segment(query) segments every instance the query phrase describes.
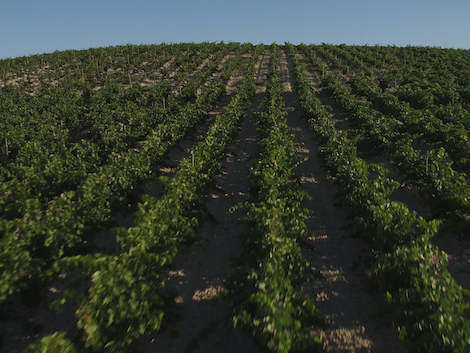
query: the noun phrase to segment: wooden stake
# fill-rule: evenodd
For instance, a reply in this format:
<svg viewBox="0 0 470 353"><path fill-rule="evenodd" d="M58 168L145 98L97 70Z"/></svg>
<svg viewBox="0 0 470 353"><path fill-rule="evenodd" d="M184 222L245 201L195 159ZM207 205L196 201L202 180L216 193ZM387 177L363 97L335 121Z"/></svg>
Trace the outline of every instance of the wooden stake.
<svg viewBox="0 0 470 353"><path fill-rule="evenodd" d="M163 108L165 111L165 97L163 97Z"/></svg>
<svg viewBox="0 0 470 353"><path fill-rule="evenodd" d="M7 158L9 156L8 143L7 137L6 139L5 137L5 142L6 154Z"/></svg>
<svg viewBox="0 0 470 353"><path fill-rule="evenodd" d="M195 157L193 152L191 152L192 162L192 167L194 167Z"/></svg>
<svg viewBox="0 0 470 353"><path fill-rule="evenodd" d="M129 79L129 83L132 88L132 84L130 72L128 74Z"/></svg>
<svg viewBox="0 0 470 353"><path fill-rule="evenodd" d="M428 167L429 155L429 151L427 151L426 154L426 173L428 171Z"/></svg>

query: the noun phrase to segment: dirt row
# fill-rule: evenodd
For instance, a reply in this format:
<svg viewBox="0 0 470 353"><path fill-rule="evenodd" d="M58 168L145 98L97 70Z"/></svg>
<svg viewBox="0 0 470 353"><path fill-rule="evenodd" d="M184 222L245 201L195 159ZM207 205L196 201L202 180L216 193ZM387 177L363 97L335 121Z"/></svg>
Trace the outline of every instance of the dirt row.
<svg viewBox="0 0 470 353"><path fill-rule="evenodd" d="M252 157L256 150L256 130L253 113L259 110L265 88L268 60L262 55L258 68L258 77L264 81L258 89L238 134L222 160L222 172L216 177L216 187L205 196L205 205L213 220L204 222L197 232L201 241L190 248L188 253L177 256L173 268L168 274L167 286L178 293L174 318L160 332L142 338L134 352L222 352L235 353L239 352L256 353L258 349L250 336L234 328L231 316L232 309L231 303L221 297L225 282L232 270L231 258L239 253L241 249L238 237L245 231L245 226L237 222L243 211L227 214L228 209L238 204L249 200L251 186L249 179Z"/></svg>
<svg viewBox="0 0 470 353"><path fill-rule="evenodd" d="M294 87L293 78L293 67L286 55L281 53L281 73L284 81L288 81L284 95L288 112L288 124L295 139L299 157L308 157L307 161L299 166L296 171L301 183L300 188L309 194L312 199L304 202L304 206L312 211L311 217L305 222L312 235L313 252L304 248L304 257L312 264L312 269L321 272L323 279L314 283L310 291L316 298L320 314L324 315L329 326L327 330L315 329L314 334L320 334L325 340L324 348L328 352L395 352L399 343L394 330L374 318L380 310L382 302L378 296L370 291L370 287L361 267L367 252L362 241L350 238L342 228L348 224L346 211L335 207L335 187L327 177L318 157L318 148L306 116L302 113ZM340 129L347 129L349 125L347 121L337 110L333 110L333 118ZM319 78L310 73L309 80L314 90L320 91ZM319 93L322 104L332 104L327 96Z"/></svg>

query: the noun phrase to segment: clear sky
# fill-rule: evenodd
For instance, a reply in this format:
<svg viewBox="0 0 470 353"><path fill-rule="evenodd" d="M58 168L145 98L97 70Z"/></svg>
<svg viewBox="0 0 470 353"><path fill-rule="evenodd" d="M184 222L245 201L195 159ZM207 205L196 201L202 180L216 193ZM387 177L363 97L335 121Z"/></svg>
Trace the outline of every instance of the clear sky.
<svg viewBox="0 0 470 353"><path fill-rule="evenodd" d="M129 44L150 44L209 41L213 42L228 41L270 44L274 42L281 44L287 41L293 43L319 44L323 42L328 44L387 45L405 46L410 45L470 49L470 0L354 0L291 0L287 1L273 0L240 0L236 1L212 0L73 0L0 0L0 59L33 54L49 53L56 50L79 49Z"/></svg>

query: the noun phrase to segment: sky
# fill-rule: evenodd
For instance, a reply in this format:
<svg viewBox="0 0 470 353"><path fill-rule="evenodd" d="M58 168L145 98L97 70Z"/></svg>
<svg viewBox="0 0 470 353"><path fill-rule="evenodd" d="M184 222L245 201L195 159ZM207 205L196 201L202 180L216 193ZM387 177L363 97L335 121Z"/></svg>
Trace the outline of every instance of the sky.
<svg viewBox="0 0 470 353"><path fill-rule="evenodd" d="M392 1L372 0L291 0L287 1L273 0L241 0L237 1L195 0L73 0L0 0L0 59L72 49L78 50L91 48L130 44L150 44L192 42L249 42L255 44L286 43L368 45L425 46L470 49L470 0L396 0Z"/></svg>

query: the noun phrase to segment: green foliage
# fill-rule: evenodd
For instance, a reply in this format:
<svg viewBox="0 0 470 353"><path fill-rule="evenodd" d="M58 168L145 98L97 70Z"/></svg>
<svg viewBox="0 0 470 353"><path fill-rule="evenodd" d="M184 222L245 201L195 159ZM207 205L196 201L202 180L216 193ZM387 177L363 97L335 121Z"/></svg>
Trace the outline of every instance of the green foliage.
<svg viewBox="0 0 470 353"><path fill-rule="evenodd" d="M76 273L78 267L90 284L84 292L70 287L55 304L71 301L77 306L78 325L87 345L96 351L124 351L138 336L160 329L169 301L164 293L165 269L183 245L195 241L201 199L220 167L218 160L237 129L254 92L255 63L260 52L268 47L236 43L182 43L154 45L131 45L54 53L0 60L0 78L3 83L0 105L0 162L0 301L45 282L58 273ZM299 99L311 118L324 164L338 186L340 205L349 208L355 236L364 240L372 250L367 274L388 298L394 322L411 351L467 352L469 345L468 292L457 285L446 269L447 257L430 242L441 222L451 231L466 235L470 228L469 188L466 174L470 172L469 56L467 51L417 47L321 46L285 45L293 60ZM228 288L236 304L235 323L253 334L264 350L275 352L297 352L321 348L320 339L310 336L310 328L321 324L315 304L301 289L313 277L296 241L307 233L304 220L309 212L300 206L306 195L295 188L293 170L297 164L294 145L285 122L285 110L279 78L279 46L271 45L273 58L264 110L258 117L258 151L252 174L256 195L245 207L250 230L244 237L244 251ZM109 226L112 211L121 207L140 182L156 174L159 160L184 134L209 114L226 91L225 82L235 73L245 75L235 94L191 153L194 158L183 159L174 178L162 178L166 192L160 199L144 198L136 214L134 227L117 230L118 248L106 254L81 255L84 234ZM408 185L418 188L431 207L434 220L428 222L390 198L398 184L387 177L387 169L360 160L356 148L387 154ZM310 70L323 76L323 88L345 113L354 129L350 134L338 131L329 114L309 86L295 54L297 48L310 60ZM74 348L63 333L56 333L27 348L26 352L74 352ZM178 80L175 93L169 83L140 86L147 80L157 81L160 74ZM215 72L220 72L222 80L206 83Z"/></svg>
<svg viewBox="0 0 470 353"><path fill-rule="evenodd" d="M244 251L240 256L239 265L232 275L228 285L229 295L236 304L234 323L252 334L261 347L270 352L301 352L322 350L320 337L310 337L311 326L322 324L313 300L302 292L303 285L312 278L308 262L304 259L296 242L296 238L308 235L304 221L308 214L308 210L301 208L300 203L307 195L295 189L291 182L293 175L293 168L298 164L294 157L296 153L292 135L288 134L285 109L279 73L278 46L272 45L273 59L269 77L266 97L263 104L264 110L258 116L258 154L254 166L252 178L258 192L253 203L246 204L247 214L241 219L248 224L250 229L244 237Z"/></svg>
<svg viewBox="0 0 470 353"><path fill-rule="evenodd" d="M310 88L304 73L295 57L295 50L291 45L289 49L295 66L296 83L303 108L311 115L311 125L321 143L320 151L326 166L340 189L339 196L342 204L350 209L356 235L365 241L371 249L372 262L366 272L373 278L378 288L386 294L401 338L409 342L409 351L460 352L468 350L470 339L470 328L467 320L470 310L468 300L470 293L458 285L451 277L446 269L447 261L446 255L431 244L431 239L436 233L440 222L435 220L428 222L409 210L404 204L391 201L389 197L398 184L386 178L387 171L379 166L368 165L358 157L354 143L328 122L331 118ZM359 116L356 112L356 107L360 107L362 103L349 96L348 89L341 88L341 82L333 76L327 76L323 82L326 88L345 110ZM432 164L440 170L440 163L429 162L421 171L425 173L433 169ZM395 145L397 150L408 148L410 142L403 138L402 144ZM414 151L407 149L408 154L418 156ZM369 126L365 120L365 129ZM317 60L311 56L310 60ZM419 178L425 178L425 174Z"/></svg>
<svg viewBox="0 0 470 353"><path fill-rule="evenodd" d="M466 151L470 151L467 134L463 126L445 125L432 115L426 116L426 112L411 110L408 105L401 105L400 112L401 125L397 123L398 119L381 116L377 117L377 112L369 107L369 103L365 98L354 96L349 88L344 85L338 76L328 75L321 81L325 91L329 93L342 110L348 114L352 123L362 132L366 135L377 151L384 150L389 154L398 170L402 172L408 182L420 188L432 207L433 217L445 220L448 224L448 229L466 234L470 228L470 186L466 179L466 175L454 170L452 164L445 160L448 156L444 149L434 149L429 151L424 155L412 146L413 141L409 137L410 133L416 136L425 136L435 141L445 141L445 145L450 147L461 168L465 168L467 157ZM375 89L366 89L365 86L374 84L372 82L355 77L352 84L362 92L371 92ZM382 100L378 97L377 103L384 104Z"/></svg>
<svg viewBox="0 0 470 353"><path fill-rule="evenodd" d="M65 332L57 332L51 335L43 337L39 343L33 344L27 347L22 353L75 353L76 351L73 345L69 340L65 338Z"/></svg>
<svg viewBox="0 0 470 353"><path fill-rule="evenodd" d="M165 185L165 193L160 199L145 197L136 214L133 228L118 228L117 233L119 248L114 255L77 256L65 258L55 266L57 271L64 267L82 267L91 279L91 285L88 292L73 299L77 304L78 326L84 330L86 345L96 350L123 350L140 336L158 330L162 325L165 312L169 304L167 298L161 293L166 281L165 271L183 245L194 241L198 224L198 205L220 168L218 161L223 155L223 151L236 132L254 93L254 84L253 80L255 59L253 59L247 74L229 103L217 117L203 138L191 151L193 157L182 159L174 178L161 178ZM212 90L206 90L194 105L206 114L217 99L223 86L217 83ZM180 119L179 124L185 124L184 120Z"/></svg>

